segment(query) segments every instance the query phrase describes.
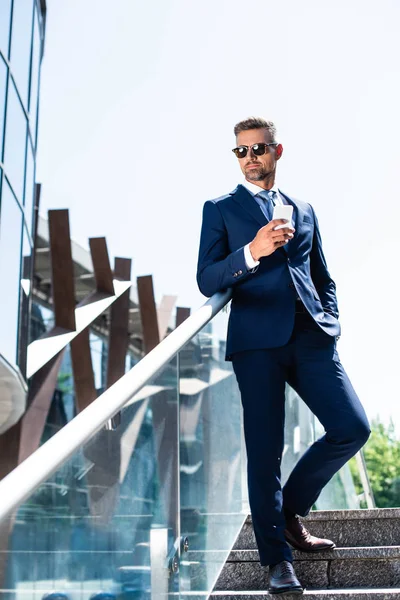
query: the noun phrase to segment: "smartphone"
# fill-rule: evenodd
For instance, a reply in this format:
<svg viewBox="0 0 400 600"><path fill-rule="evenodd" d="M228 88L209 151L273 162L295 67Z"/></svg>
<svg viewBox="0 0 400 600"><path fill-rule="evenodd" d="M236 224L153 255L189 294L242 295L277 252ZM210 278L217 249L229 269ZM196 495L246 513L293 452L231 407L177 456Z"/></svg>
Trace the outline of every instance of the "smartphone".
<svg viewBox="0 0 400 600"><path fill-rule="evenodd" d="M288 227L288 226L292 227L292 223L293 207L292 205L275 205L273 212L273 219L287 219L288 223L280 225L274 228L276 230Z"/></svg>

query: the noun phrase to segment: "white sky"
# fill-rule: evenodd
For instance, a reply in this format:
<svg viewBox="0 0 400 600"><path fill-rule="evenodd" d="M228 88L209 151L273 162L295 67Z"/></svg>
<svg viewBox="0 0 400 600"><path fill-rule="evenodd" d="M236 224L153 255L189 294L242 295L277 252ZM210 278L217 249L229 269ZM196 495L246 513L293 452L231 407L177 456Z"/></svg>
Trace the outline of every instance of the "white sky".
<svg viewBox="0 0 400 600"><path fill-rule="evenodd" d="M203 201L231 191L242 178L231 149L234 145L232 126L246 116L257 115L275 120L285 151L279 166L279 185L286 193L312 203L319 218L329 268L337 284L343 334L338 346L341 358L370 417L378 413L386 420L392 414L400 433L399 354L399 316L398 180L400 157L400 44L398 30L400 7L398 0L274 0L154 0L150 3L136 0L49 0L46 49L42 72L38 178L43 184L42 209L70 207L72 238L86 246L88 236L106 235L111 256L133 257L133 276L153 273L157 298L165 294L177 294L179 305L197 307L205 300L196 288L195 274Z"/></svg>

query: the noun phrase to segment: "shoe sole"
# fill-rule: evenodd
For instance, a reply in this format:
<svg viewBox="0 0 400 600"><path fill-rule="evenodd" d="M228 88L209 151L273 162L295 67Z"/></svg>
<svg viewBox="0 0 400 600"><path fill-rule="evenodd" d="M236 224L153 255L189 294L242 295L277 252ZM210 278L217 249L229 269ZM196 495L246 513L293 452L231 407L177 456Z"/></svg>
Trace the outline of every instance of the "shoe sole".
<svg viewBox="0 0 400 600"><path fill-rule="evenodd" d="M327 551L332 550L336 548L336 543L331 546L315 549L305 549L295 544L288 540L286 540L294 549L307 553L315 553Z"/></svg>
<svg viewBox="0 0 400 600"><path fill-rule="evenodd" d="M269 589L268 592L269 594L273 595L277 595L286 593L297 594L303 594L304 590L303 588L296 587L294 588L285 589L281 590L273 591Z"/></svg>

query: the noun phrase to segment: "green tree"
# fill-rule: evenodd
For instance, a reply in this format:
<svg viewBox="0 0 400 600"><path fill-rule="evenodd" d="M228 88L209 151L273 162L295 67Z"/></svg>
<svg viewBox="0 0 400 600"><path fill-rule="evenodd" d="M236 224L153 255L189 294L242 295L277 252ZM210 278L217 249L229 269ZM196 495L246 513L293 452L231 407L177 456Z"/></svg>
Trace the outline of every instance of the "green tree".
<svg viewBox="0 0 400 600"><path fill-rule="evenodd" d="M371 424L371 435L363 450L369 478L377 507L400 507L400 440L396 437L394 425L392 421L386 426L378 419L374 419ZM357 493L362 493L362 487L354 457L350 462L350 466L353 476Z"/></svg>

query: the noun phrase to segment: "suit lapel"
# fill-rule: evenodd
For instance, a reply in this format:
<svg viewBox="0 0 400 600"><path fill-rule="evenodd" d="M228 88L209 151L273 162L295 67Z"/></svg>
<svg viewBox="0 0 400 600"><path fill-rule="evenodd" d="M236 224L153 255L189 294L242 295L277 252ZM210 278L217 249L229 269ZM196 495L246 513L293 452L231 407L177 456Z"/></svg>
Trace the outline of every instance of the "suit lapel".
<svg viewBox="0 0 400 600"><path fill-rule="evenodd" d="M245 187L239 184L235 190L230 193L235 201L249 214L261 225L259 226L265 226L268 222L261 209L252 195Z"/></svg>
<svg viewBox="0 0 400 600"><path fill-rule="evenodd" d="M248 213L258 222L260 226L265 226L269 222L251 193L243 186L239 184L236 189L231 192L234 200ZM284 246L276 251L278 251L287 253L287 248L288 247Z"/></svg>
<svg viewBox="0 0 400 600"><path fill-rule="evenodd" d="M235 201L249 214L255 219L260 226L265 226L268 222L267 218L265 217L258 204L250 192L243 186L239 184L230 194ZM279 189L279 192L289 204L293 206L293 223L296 231L292 240L280 249L287 253L291 252L296 247L297 237L300 233L299 229L302 223L304 215L303 212L296 202L286 194Z"/></svg>
<svg viewBox="0 0 400 600"><path fill-rule="evenodd" d="M258 204L250 192L243 186L240 183L230 194L236 202L262 226L266 225L268 221L261 210ZM299 208L295 201L279 189L279 193L283 196L288 203L293 206L293 220L295 228L297 229L297 224L301 222L299 218Z"/></svg>

